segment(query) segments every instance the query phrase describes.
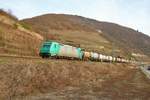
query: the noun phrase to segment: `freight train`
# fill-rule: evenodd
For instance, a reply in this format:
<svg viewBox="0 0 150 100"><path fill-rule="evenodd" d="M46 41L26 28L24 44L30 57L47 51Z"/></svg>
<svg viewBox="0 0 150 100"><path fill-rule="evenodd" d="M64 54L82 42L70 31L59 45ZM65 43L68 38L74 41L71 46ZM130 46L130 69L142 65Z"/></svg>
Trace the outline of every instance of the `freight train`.
<svg viewBox="0 0 150 100"><path fill-rule="evenodd" d="M40 49L39 55L43 58L49 58L47 57L56 58L62 58L71 59L86 60L96 61L113 62L120 62L127 63L132 61L119 57L115 57L109 56L102 54L98 54L100 53L86 51L81 49L81 48L68 45L62 44L57 42L51 41L47 41L43 43Z"/></svg>

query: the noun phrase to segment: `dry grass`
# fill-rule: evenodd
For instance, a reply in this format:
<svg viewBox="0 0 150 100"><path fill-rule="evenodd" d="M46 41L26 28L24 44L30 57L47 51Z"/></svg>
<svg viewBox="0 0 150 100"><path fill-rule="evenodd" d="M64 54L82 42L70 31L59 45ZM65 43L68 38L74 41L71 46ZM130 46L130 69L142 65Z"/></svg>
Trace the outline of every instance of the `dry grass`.
<svg viewBox="0 0 150 100"><path fill-rule="evenodd" d="M40 39L33 35L29 33L21 31L17 29L14 29L13 27L6 24L0 23L0 28L1 26L0 33L0 39L1 37L0 44L0 49L1 49L0 53L14 54L19 55L37 55L38 53L38 49L40 45L41 41Z"/></svg>
<svg viewBox="0 0 150 100"><path fill-rule="evenodd" d="M105 53L107 52L108 54L108 50L111 50L112 46L111 47L111 43L104 38L98 33L94 32L76 31L66 30L61 31L57 30L51 30L50 33L51 34L55 35L57 37L56 40L57 41L63 43L72 45L76 46L80 46L80 47L85 49L86 50L93 51L102 52L100 53L105 52ZM101 46L105 47L101 49Z"/></svg>
<svg viewBox="0 0 150 100"><path fill-rule="evenodd" d="M145 79L143 75L139 72L135 65L121 64L115 64L95 62L72 61L66 60L37 60L17 59L5 58L1 58L0 61L0 98L4 100L10 99L16 99L18 100L28 98L27 100L45 100L46 98L52 100L90 100L96 97L96 100L103 99L110 99L115 98L119 100L122 98L131 100L141 98L145 100L149 97L150 87L149 80Z"/></svg>
<svg viewBox="0 0 150 100"><path fill-rule="evenodd" d="M7 12L2 9L0 9L0 15L2 15L7 17L13 20L17 21L19 19L17 17L13 15L9 12Z"/></svg>
<svg viewBox="0 0 150 100"><path fill-rule="evenodd" d="M43 37L36 33L31 30L29 25L23 23L19 23L17 19L12 15L8 13L3 11L4 10L0 10L0 54L7 54L24 55L38 55L39 49L41 42L43 39Z"/></svg>

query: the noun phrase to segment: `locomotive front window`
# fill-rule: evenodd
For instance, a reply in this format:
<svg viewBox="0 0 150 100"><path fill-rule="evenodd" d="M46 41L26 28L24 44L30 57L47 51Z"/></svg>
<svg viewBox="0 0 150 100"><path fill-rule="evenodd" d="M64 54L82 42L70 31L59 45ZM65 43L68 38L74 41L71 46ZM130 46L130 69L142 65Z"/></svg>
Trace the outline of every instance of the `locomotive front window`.
<svg viewBox="0 0 150 100"><path fill-rule="evenodd" d="M49 48L51 46L49 45L43 45L43 48Z"/></svg>

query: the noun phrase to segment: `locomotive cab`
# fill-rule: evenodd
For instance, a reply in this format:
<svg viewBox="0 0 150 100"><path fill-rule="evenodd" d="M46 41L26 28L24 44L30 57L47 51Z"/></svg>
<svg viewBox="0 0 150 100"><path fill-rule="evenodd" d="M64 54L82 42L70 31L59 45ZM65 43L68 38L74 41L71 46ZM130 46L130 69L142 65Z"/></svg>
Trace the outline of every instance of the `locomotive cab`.
<svg viewBox="0 0 150 100"><path fill-rule="evenodd" d="M40 49L40 51L39 55L44 58L45 57L56 56L58 54L60 46L59 43L50 41L47 41L43 43Z"/></svg>

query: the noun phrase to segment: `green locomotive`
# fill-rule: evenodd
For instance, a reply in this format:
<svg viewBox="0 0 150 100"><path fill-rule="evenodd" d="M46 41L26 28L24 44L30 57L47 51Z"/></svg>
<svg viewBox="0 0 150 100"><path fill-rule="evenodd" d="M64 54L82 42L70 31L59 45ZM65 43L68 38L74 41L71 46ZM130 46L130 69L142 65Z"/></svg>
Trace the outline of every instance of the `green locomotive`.
<svg viewBox="0 0 150 100"><path fill-rule="evenodd" d="M74 47L69 45L60 44L60 43L52 41L47 41L43 43L40 49L40 53L39 54L42 58L49 57L61 57L70 58L83 59L83 53L81 49L81 48Z"/></svg>

